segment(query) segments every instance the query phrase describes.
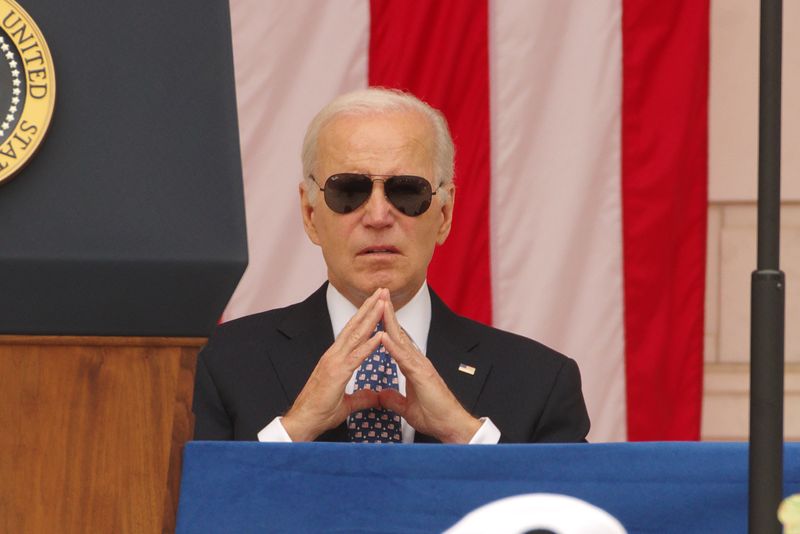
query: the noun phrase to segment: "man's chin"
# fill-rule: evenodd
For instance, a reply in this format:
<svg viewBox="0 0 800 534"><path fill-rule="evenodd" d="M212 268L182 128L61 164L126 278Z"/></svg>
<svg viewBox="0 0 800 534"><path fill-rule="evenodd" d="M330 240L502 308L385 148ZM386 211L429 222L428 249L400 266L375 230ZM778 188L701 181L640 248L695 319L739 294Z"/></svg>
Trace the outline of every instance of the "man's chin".
<svg viewBox="0 0 800 534"><path fill-rule="evenodd" d="M373 294L378 289L383 288L388 289L393 301L398 296L406 292L405 284L392 277L377 277L359 285L361 294L366 298Z"/></svg>
<svg viewBox="0 0 800 534"><path fill-rule="evenodd" d="M375 291L380 288L385 288L389 290L391 299L396 309L403 306L415 295L422 283L417 283L407 280L400 281L396 279L384 279L370 284L366 292L367 296L371 295Z"/></svg>
<svg viewBox="0 0 800 534"><path fill-rule="evenodd" d="M338 280L330 278L333 284L341 293L358 307L378 289L383 288L388 289L395 306L404 304L415 294L422 282L418 284L394 270L363 273L356 278Z"/></svg>
<svg viewBox="0 0 800 534"><path fill-rule="evenodd" d="M357 272L354 282L356 286L370 294L379 288L387 288L391 291L400 288L407 282L402 275L395 269L382 269L363 272Z"/></svg>
<svg viewBox="0 0 800 534"><path fill-rule="evenodd" d="M374 293L377 289L381 288L385 288L389 290L390 295L394 295L396 292L400 291L400 286L393 280L377 280L379 281L374 281L364 286L364 294L368 296Z"/></svg>

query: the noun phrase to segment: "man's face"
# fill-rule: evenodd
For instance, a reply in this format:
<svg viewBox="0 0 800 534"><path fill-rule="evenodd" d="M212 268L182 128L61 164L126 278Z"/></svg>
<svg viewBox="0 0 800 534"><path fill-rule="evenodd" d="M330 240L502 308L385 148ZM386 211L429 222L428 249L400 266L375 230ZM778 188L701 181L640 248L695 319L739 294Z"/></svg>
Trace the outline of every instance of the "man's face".
<svg viewBox="0 0 800 534"><path fill-rule="evenodd" d="M454 193L452 184L441 188L433 197L430 208L420 216L410 217L401 213L384 197L383 182L375 182L369 200L349 214L336 214L325 203L322 192L311 202L307 193L301 186L301 202L305 230L311 240L322 248L330 282L357 307L379 287L389 288L395 306L399 308L410 300L422 284L436 244L443 243L450 231ZM320 132L317 150L318 156L314 176L322 187L329 176L337 173L350 172L378 175L418 175L430 181L434 192L439 184L434 183L433 134L427 120L415 112L391 112L366 115L343 115L332 120ZM447 202L442 202L442 192L446 189L449 193Z"/></svg>

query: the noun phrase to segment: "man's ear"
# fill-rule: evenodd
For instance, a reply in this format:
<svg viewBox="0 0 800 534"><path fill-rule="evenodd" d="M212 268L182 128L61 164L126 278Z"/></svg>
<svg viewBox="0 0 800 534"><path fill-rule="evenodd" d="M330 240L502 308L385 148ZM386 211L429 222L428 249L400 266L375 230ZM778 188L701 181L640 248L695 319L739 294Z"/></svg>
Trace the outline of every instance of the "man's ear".
<svg viewBox="0 0 800 534"><path fill-rule="evenodd" d="M437 244L442 245L448 237L451 229L455 196L455 187L452 182L441 188L447 191L447 201L441 204L442 221L437 234Z"/></svg>
<svg viewBox="0 0 800 534"><path fill-rule="evenodd" d="M315 244L319 246L320 242L315 222L315 207L309 197L308 187L302 182L299 186L300 202L304 228L305 231L310 240Z"/></svg>

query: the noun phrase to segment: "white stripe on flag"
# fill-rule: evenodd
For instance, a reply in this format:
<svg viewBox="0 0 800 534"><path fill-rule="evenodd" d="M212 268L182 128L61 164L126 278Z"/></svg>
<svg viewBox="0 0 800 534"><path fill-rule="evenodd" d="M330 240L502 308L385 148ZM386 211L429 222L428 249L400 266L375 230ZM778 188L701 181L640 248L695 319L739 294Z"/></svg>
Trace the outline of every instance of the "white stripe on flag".
<svg viewBox="0 0 800 534"><path fill-rule="evenodd" d="M492 235L494 321L497 326L538 340L576 359L581 369L584 391L592 422L590 441L625 440L625 396L620 183L621 9L619 0L599 0L591 3L506 1L492 3L490 42L493 146Z"/></svg>
<svg viewBox="0 0 800 534"><path fill-rule="evenodd" d="M363 0L343 0L335 2L290 2L255 0L231 1L233 40L248 233L249 265L224 314L226 320L303 300L327 278L319 248L310 243L302 228L298 188L301 179L300 150L306 126L316 112L337 94L367 86L367 52L369 33L369 3Z"/></svg>

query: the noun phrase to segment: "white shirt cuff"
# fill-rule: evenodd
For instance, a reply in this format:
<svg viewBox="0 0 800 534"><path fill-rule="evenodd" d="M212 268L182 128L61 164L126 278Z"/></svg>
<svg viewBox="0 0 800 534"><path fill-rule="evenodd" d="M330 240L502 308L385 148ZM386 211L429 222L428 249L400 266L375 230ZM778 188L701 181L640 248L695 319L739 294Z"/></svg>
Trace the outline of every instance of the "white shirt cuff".
<svg viewBox="0 0 800 534"><path fill-rule="evenodd" d="M286 431L281 422L282 417L276 417L264 428L257 434L258 442L280 442L289 443L293 441Z"/></svg>
<svg viewBox="0 0 800 534"><path fill-rule="evenodd" d="M498 444L501 436L501 434L499 430L487 416L479 419L482 421L482 425L474 435L469 442L470 445L475 444L487 445Z"/></svg>
<svg viewBox="0 0 800 534"><path fill-rule="evenodd" d="M286 431L282 424L281 417L276 417L264 428L258 432L257 437L259 442L280 442L289 443L293 441ZM499 430L488 417L480 418L482 425L469 441L469 444L481 444L485 445L494 444L498 444L501 434Z"/></svg>

